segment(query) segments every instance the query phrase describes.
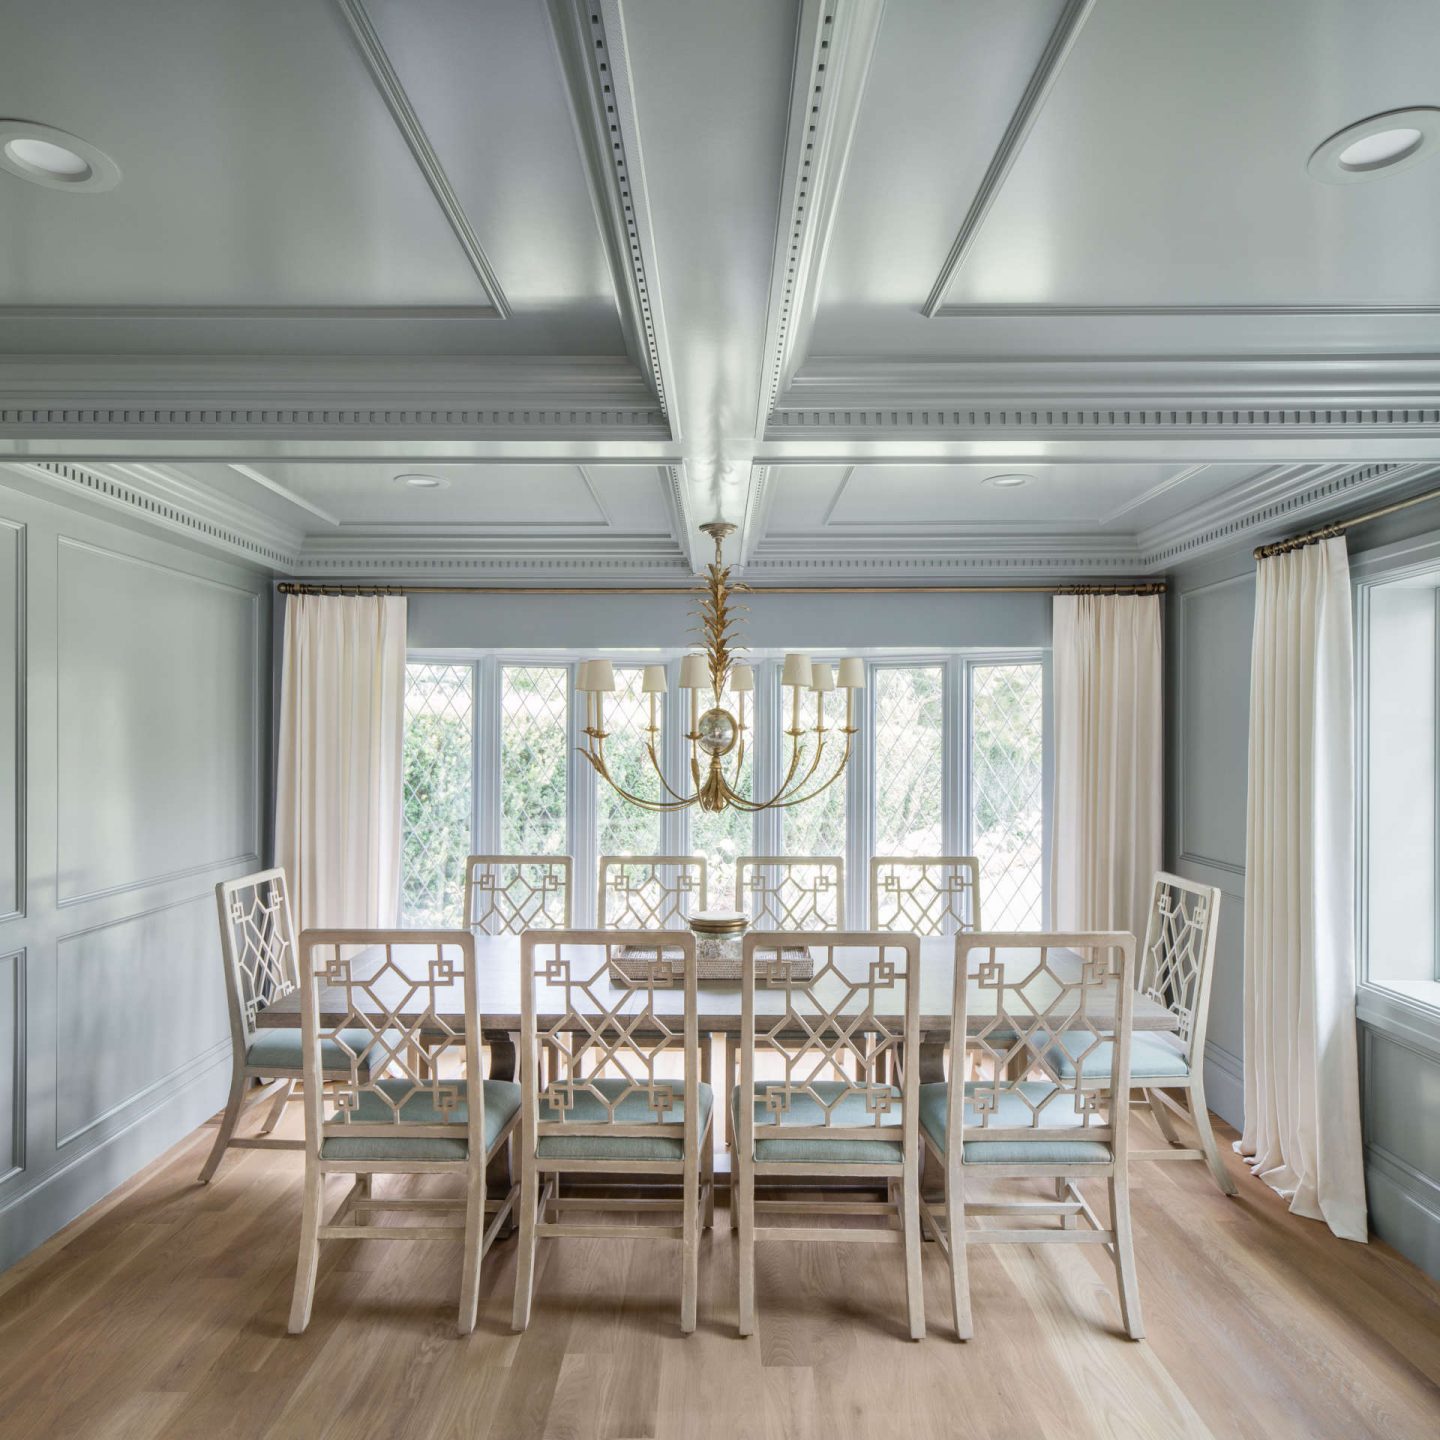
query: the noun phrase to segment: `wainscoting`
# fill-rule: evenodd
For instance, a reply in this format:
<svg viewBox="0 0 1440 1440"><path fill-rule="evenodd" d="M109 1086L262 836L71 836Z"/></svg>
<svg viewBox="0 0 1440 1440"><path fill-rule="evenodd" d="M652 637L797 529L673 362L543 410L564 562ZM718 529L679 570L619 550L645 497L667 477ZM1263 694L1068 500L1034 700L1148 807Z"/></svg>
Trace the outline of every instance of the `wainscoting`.
<svg viewBox="0 0 1440 1440"><path fill-rule="evenodd" d="M105 521L91 512L55 506L0 471L0 906L0 1268L10 1264L154 1157L223 1103L228 1075L228 1024L211 895L216 880L254 868L263 852L270 696L270 599L265 577Z"/></svg>

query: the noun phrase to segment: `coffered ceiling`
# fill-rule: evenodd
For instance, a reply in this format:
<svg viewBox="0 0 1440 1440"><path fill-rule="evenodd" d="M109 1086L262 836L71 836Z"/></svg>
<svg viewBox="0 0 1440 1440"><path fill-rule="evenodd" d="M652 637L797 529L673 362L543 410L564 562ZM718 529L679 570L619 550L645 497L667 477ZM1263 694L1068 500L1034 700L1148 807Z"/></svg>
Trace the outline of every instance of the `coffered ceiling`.
<svg viewBox="0 0 1440 1440"><path fill-rule="evenodd" d="M122 177L105 192L39 184L0 169L0 456L27 483L75 491L287 574L622 578L685 574L707 555L696 525L719 515L742 526L733 550L754 577L1153 574L1212 545L1274 535L1364 496L1422 485L1440 461L1440 158L1333 185L1306 169L1315 147L1348 124L1401 107L1440 107L1440 8L1426 0L747 0L205 0L0 0L0 86L6 118L53 126L105 151Z"/></svg>

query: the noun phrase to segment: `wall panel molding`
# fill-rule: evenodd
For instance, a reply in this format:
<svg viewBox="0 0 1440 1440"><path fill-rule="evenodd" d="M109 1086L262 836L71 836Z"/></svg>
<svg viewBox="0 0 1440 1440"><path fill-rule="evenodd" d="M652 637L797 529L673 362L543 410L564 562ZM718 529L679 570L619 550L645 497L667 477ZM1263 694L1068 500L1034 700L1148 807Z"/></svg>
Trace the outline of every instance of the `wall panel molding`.
<svg viewBox="0 0 1440 1440"><path fill-rule="evenodd" d="M269 676L261 671L264 649L259 591L60 533L58 537L57 575L62 596L56 619L57 737L58 752L56 848L56 908L65 909L116 895L152 888L205 872L258 862L261 846L259 792L263 781L260 771L261 736L270 719L262 702L269 692ZM67 697L73 696L82 708L90 698L84 685L66 683L67 645L76 638L66 632L63 605L78 594L77 577L64 575L66 555L146 571L165 577L165 583L180 583L201 592L219 592L243 605L245 612L248 718L246 794L251 797L245 823L246 848L197 861L188 848L184 864L159 868L108 884L74 885L71 877L86 870L66 849L76 827L67 827L65 772L65 735L72 718L66 711ZM97 833L92 825L83 831L88 838ZM136 740L153 738L137 729ZM135 717L110 716L111 723ZM208 733L202 737L208 744L214 737Z"/></svg>
<svg viewBox="0 0 1440 1440"><path fill-rule="evenodd" d="M87 997L83 1007L55 1005L56 1036L54 1046L55 1146L62 1151L138 1103L229 1056L231 1046L218 942L213 935L213 894L208 890L169 903L157 905L58 936L55 946L55 970L60 994ZM175 1000L175 989L184 989L181 999L198 1002L208 996L217 1033L208 1037L195 1035L195 1015L184 1016L185 1023L165 1027L167 1034L197 1046L176 1063L143 1079L130 1092L102 1085L103 1101L99 1108L86 1108L69 1088L80 1076L73 1063L76 1053L86 1056L91 1068L99 1070L108 1058L114 1071L129 1078L140 1070L141 1056L154 1053L144 1046L140 1056L106 1055L106 1044L126 1043L143 1025L147 1016L156 1016L156 993ZM154 932L156 917L180 918L182 912L198 908L196 930L208 936L210 944L197 949L186 943L171 948L176 988L149 987L149 968L140 984L124 986L116 995L103 994L94 954L83 954L98 938L141 925ZM80 964L91 970L88 983L62 978L67 967ZM163 953L164 947L157 942L124 948L123 955ZM88 1022L97 1028L92 1036L75 1033Z"/></svg>
<svg viewBox="0 0 1440 1440"><path fill-rule="evenodd" d="M23 918L27 907L27 869L28 847L27 796L28 665L27 660L27 594L26 569L28 530L23 523L0 519L0 541L8 534L13 545L14 565L13 587L8 598L13 610L11 685L13 693L9 724L13 727L13 746L9 755L12 816L8 828L13 862L7 879L12 890L11 903L0 910L0 923Z"/></svg>
<svg viewBox="0 0 1440 1440"><path fill-rule="evenodd" d="M8 1089L8 1104L0 1098L0 1135L8 1134L9 1146L0 1146L0 1186L24 1172L26 1163L27 1095L27 1042L26 977L27 951L21 949L0 955L0 1073L9 1075L0 1092L2 1098ZM10 1024L3 1023L8 1010Z"/></svg>

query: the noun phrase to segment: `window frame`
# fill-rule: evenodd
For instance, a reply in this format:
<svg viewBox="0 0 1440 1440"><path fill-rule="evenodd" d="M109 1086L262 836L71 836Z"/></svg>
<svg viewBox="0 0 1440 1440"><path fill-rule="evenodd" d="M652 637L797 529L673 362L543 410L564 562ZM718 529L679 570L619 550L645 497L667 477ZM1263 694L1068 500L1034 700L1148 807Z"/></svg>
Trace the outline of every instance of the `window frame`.
<svg viewBox="0 0 1440 1440"><path fill-rule="evenodd" d="M1362 1021L1406 1038L1433 1054L1440 1055L1440 922L1435 925L1435 950L1432 982L1385 981L1372 972L1370 952L1370 788L1369 765L1370 735L1372 594L1377 589L1403 580L1436 576L1436 717L1434 742L1436 749L1436 828L1440 832L1440 534L1433 533L1353 557L1350 564L1354 634L1354 793L1355 887L1354 908L1357 1015ZM1435 904L1440 908L1440 874L1436 874ZM1436 844L1436 865L1440 873L1440 844Z"/></svg>
<svg viewBox="0 0 1440 1440"><path fill-rule="evenodd" d="M577 665L602 653L619 668L664 663L670 683L661 706L662 752L668 775L684 777L688 761L682 699L675 687L682 650L661 647L640 651L471 650L414 648L407 650L406 664L470 665L472 672L472 853L497 853L501 820L501 666L536 666L567 669L570 703L568 717L567 848L574 861L573 922L582 929L596 923L598 841L597 775L577 754L585 722L583 695L575 689ZM875 672L887 668L939 667L942 671L942 829L945 853L973 854L971 748L974 669L983 665L1034 664L1041 668L1042 723L1042 925L1051 924L1051 844L1053 784L1053 737L1050 651L1044 648L861 651L866 668L866 689L859 708L860 722L846 779L846 914L853 929L869 925L869 868L875 849L874 709L876 701ZM758 793L773 793L781 781L785 747L780 655L767 650L751 654L756 683L751 718L752 773ZM765 809L752 815L752 854L783 855L783 811ZM661 853L690 854L692 810L661 813ZM824 647L813 652L824 659L832 653ZM730 903L730 897L715 896L711 903Z"/></svg>

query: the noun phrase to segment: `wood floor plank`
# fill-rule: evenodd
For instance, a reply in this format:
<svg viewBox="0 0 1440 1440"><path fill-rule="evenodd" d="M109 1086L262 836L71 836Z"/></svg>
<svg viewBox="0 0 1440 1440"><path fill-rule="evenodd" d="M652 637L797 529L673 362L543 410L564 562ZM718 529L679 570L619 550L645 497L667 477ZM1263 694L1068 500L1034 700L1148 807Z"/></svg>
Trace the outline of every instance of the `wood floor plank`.
<svg viewBox="0 0 1440 1440"><path fill-rule="evenodd" d="M783 1440L897 1434L916 1440L1128 1437L1257 1440L1432 1440L1440 1430L1440 1289L1382 1245L1349 1245L1295 1216L1227 1154L1242 1193L1227 1200L1199 1165L1137 1166L1133 1188L1145 1342L1122 1338L1110 1259L1097 1247L972 1247L973 1341L954 1341L946 1267L936 1245L924 1247L928 1340L906 1339L904 1271L896 1248L766 1240L757 1247L758 1336L736 1337L736 1250L724 1211L702 1241L699 1324L694 1336L679 1334L679 1246L628 1239L542 1241L538 1252L533 1323L523 1336L510 1332L515 1242L498 1243L483 1267L477 1331L457 1337L459 1244L340 1243L324 1247L311 1328L300 1338L286 1334L298 1229L299 1167L294 1153L249 1151L231 1156L208 1188L193 1179L212 1132L206 1127L0 1280L0 1440L346 1440L393 1436L400 1440ZM435 1193L433 1181L389 1182L403 1193ZM281 1131L298 1135L298 1114Z"/></svg>

